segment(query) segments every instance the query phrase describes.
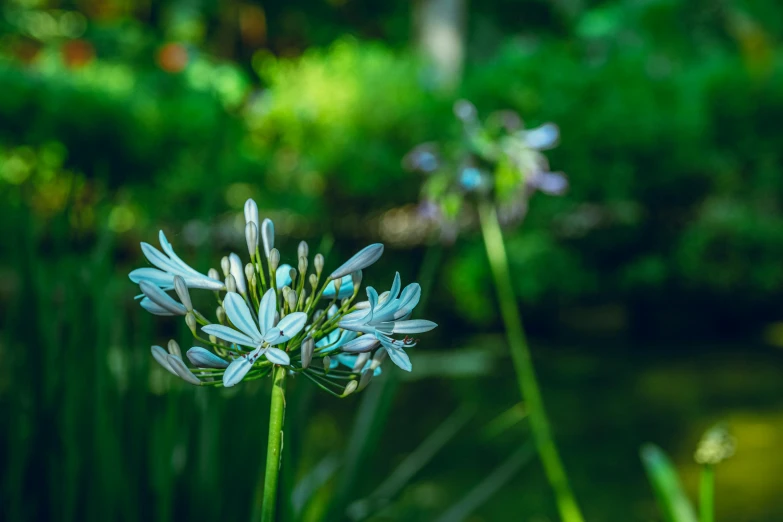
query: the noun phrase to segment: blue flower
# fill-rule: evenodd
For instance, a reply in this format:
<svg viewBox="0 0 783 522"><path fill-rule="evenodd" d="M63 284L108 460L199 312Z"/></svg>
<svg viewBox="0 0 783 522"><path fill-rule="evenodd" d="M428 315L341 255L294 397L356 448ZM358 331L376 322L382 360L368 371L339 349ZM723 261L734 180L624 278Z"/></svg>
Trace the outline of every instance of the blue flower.
<svg viewBox="0 0 783 522"><path fill-rule="evenodd" d="M287 352L273 347L289 340L301 331L307 320L307 314L300 312L291 313L274 325L276 312L276 293L271 289L266 292L261 301L258 312L258 323L254 320L250 310L243 298L238 293L228 292L222 304L227 316L236 329L222 325L208 325L201 328L204 332L231 343L255 349L235 359L229 364L223 376L223 382L226 387L232 386L241 381L254 365L258 358L264 355L271 363L286 366L291 364Z"/></svg>
<svg viewBox="0 0 783 522"><path fill-rule="evenodd" d="M395 364L406 371L411 371L412 367L404 348L415 346L416 342L406 336L402 341L390 337L394 334L411 334L427 332L435 328L438 324L425 320L409 320L408 318L420 299L421 289L417 283L410 283L400 293L401 285L399 273L397 273L390 291L379 296L373 287L367 287L368 302L357 305L358 310L346 315L338 324L340 328L365 334L342 346L342 351L350 353L369 352L381 345Z"/></svg>
<svg viewBox="0 0 783 522"><path fill-rule="evenodd" d="M330 280L322 295L327 298L334 298L336 294L337 299L341 299L349 297L353 294L354 288L352 275L349 274L341 278L341 285L338 293L335 290L335 280Z"/></svg>
<svg viewBox="0 0 783 522"><path fill-rule="evenodd" d="M460 186L467 191L472 191L478 189L482 183L482 175L478 168L474 167L464 167L460 173L459 180Z"/></svg>
<svg viewBox="0 0 783 522"><path fill-rule="evenodd" d="M187 287L212 290L226 290L223 282L209 277L196 271L179 258L161 230L159 234L159 241L165 254L148 243L142 242L141 247L145 256L156 268L145 267L134 270L129 274L129 278L135 283L146 281L155 285L164 290L174 289L173 278L178 275L182 277Z"/></svg>
<svg viewBox="0 0 783 522"><path fill-rule="evenodd" d="M560 134L558 126L553 123L546 123L536 128L520 132L526 145L530 148L537 150L546 150L556 147L558 143Z"/></svg>
<svg viewBox="0 0 783 522"><path fill-rule="evenodd" d="M324 355L332 353L345 344L356 338L358 334L352 331L347 331L340 328L337 328L318 341L315 346L322 349L318 351L322 355ZM332 305L327 312L327 318L331 318L337 313L338 309L336 305Z"/></svg>
<svg viewBox="0 0 783 522"><path fill-rule="evenodd" d="M354 354L340 353L333 359L329 367L333 369L340 364L352 370L364 372L372 369L374 378L382 374L382 370L380 364L368 358L360 370L355 370L356 364L361 354Z"/></svg>

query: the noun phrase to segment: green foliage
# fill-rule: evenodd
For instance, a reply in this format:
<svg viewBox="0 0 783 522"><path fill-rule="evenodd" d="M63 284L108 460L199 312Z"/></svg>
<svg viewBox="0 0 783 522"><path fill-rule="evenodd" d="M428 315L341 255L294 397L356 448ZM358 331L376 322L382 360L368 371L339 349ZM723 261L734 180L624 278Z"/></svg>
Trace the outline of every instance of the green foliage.
<svg viewBox="0 0 783 522"><path fill-rule="evenodd" d="M697 518L692 505L682 487L676 470L666 454L657 446L650 444L643 447L641 451L641 458L659 505L667 522L697 522Z"/></svg>
<svg viewBox="0 0 783 522"><path fill-rule="evenodd" d="M412 50L410 3L313 2L264 3L264 39L252 46L245 41L248 2L59 2L11 0L0 21L0 408L7 420L0 434L2 520L97 520L248 519L264 456L255 450L266 435L266 398L261 386L212 398L181 389L148 359L149 339L184 338L134 311L128 267L139 266L138 241L153 236L159 223L207 269L211 243L242 245L241 233L224 216L252 195L279 223L281 240L334 233L339 256L382 233L382 217L417 202L423 179L401 169L401 158L416 143L457 137L459 130L450 108L457 97L470 98L482 113L509 108L519 112L529 127L551 120L561 127L561 145L548 154L552 167L569 175L571 193L563 199L536 197L522 228L505 232L515 295L534 316L563 305L619 301L640 316L683 312L682 329L715 328L714 316L742 311L748 320L730 322L746 329L781 313L775 304L783 295L783 182L779 124L783 117L783 19L776 1L720 2L674 0L575 2L470 3L466 68L463 82L453 94L433 91ZM599 361L581 344L579 358L535 348L554 422L575 487L591 519L632 520L629 507L651 510L651 497L638 469L616 455L630 453L655 425L672 445L694 419L716 405L715 388L737 408L780 410L775 353L758 366L673 366L671 353L696 349L691 344L657 348L664 359L653 391L637 359ZM397 402L385 406L401 433L385 433L373 424L371 446L348 447L355 403L336 410L305 399L287 424L285 448L298 465L286 484L295 484L324 459L328 465L303 513L324 513L338 490L366 497L446 417L454 397L480 400L482 413L505 408L514 392L499 342L469 336L475 324L488 329L499 324L481 238L468 232L447 249L433 271L432 312L450 331L430 361L432 379L406 385ZM492 470L482 463L503 463L519 444L516 437L488 448L460 440L400 494L396 511L408 520L433 520ZM499 521L512 508L543 519L555 513L541 475L526 474L476 515ZM688 515L673 471L659 450L647 450L646 462L668 503ZM758 520L780 520L769 449L770 472L752 486L764 492L745 514ZM416 272L422 247L390 243L384 258ZM182 70L166 70L159 53L170 43L183 44L187 59ZM353 454L350 485L339 485L331 456ZM610 465L627 480L609 490L595 476ZM645 394L658 396L659 404L628 404ZM675 326L671 320L654 329L668 336ZM648 306L650 297L665 296L665 306ZM645 353L645 346L628 343L628 353ZM664 423L674 408L677 428ZM481 354L482 366L461 352ZM746 420L755 435L761 420Z"/></svg>

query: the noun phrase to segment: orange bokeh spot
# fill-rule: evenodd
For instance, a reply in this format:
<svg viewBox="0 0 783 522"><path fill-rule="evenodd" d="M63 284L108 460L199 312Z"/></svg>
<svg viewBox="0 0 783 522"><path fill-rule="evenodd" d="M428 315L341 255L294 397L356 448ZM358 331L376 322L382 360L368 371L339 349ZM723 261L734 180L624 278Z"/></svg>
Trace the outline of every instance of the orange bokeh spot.
<svg viewBox="0 0 783 522"><path fill-rule="evenodd" d="M95 57L95 50L92 44L86 40L78 39L74 39L64 43L61 48L61 53L63 61L68 68L77 69L89 64Z"/></svg>
<svg viewBox="0 0 783 522"><path fill-rule="evenodd" d="M159 48L157 55L157 62L160 68L169 73L178 73L185 69L188 63L189 58L187 50L182 44L176 43L168 43Z"/></svg>

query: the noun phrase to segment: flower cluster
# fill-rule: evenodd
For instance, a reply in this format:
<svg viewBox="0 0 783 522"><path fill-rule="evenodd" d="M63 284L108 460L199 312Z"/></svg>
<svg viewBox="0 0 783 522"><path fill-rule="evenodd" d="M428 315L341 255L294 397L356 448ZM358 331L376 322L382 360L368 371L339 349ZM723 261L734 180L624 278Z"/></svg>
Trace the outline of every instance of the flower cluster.
<svg viewBox="0 0 783 522"><path fill-rule="evenodd" d="M310 266L308 243L302 242L298 246L296 267L280 263L281 255L275 247L274 225L268 218L259 223L258 208L253 199L245 203L245 235L250 261L245 265L235 252L221 260L222 276L213 268L205 275L193 269L177 256L163 232L159 234L160 250L147 243L141 243L142 253L154 267L138 268L128 275L141 288L140 305L152 314L164 316L182 316L199 345L191 348L185 353L192 366L186 364L178 344L170 340L168 350L152 345L152 355L165 369L194 385L233 386L242 381L265 377L275 365L287 367L292 374L303 374L328 393L343 397L362 389L381 371L380 364L387 355L397 366L409 372L412 368L406 350L418 342L408 335L422 333L437 327L434 322L409 317L420 299L421 287L415 282L402 288L399 273L395 276L391 290L379 294L373 287L366 287L367 300L358 302L363 270L380 259L384 248L380 243L367 246L327 276L324 272L324 256L317 253ZM194 308L190 293L192 289L211 290L218 301L215 324Z"/></svg>
<svg viewBox="0 0 783 522"><path fill-rule="evenodd" d="M719 424L712 427L705 432L700 441L694 455L694 459L698 464L707 465L716 465L733 456L735 452L735 439L730 433L727 426L723 424Z"/></svg>
<svg viewBox="0 0 783 522"><path fill-rule="evenodd" d="M518 223L525 216L530 197L537 191L552 195L561 195L568 189L568 181L562 173L550 171L547 159L541 152L555 147L559 139L559 129L554 123L548 123L527 130L518 115L511 111L501 111L490 114L484 122L480 122L475 105L465 100L459 100L454 107L454 113L463 126L463 137L460 142L447 144L425 143L416 147L405 156L403 163L407 169L420 172L426 175L419 212L421 217L440 225L443 240L453 240L458 232L460 215L467 195L490 198L497 204L501 220L506 223Z"/></svg>

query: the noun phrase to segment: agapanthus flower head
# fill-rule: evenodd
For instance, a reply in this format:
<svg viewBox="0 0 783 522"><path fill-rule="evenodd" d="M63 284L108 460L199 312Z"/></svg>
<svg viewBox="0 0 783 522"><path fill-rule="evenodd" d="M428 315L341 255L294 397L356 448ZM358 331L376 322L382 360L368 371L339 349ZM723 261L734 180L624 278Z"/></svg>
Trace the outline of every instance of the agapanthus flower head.
<svg viewBox="0 0 783 522"><path fill-rule="evenodd" d="M735 451L735 441L725 424L717 424L706 431L699 442L697 449L694 455L694 460L698 463L704 465L715 465L733 456Z"/></svg>
<svg viewBox="0 0 783 522"><path fill-rule="evenodd" d="M258 379L270 373L274 366L287 367L293 375L304 375L325 391L342 398L362 390L380 370L380 364L387 355L402 369L411 371L411 362L405 350L417 344L408 334L427 332L437 326L434 322L409 318L422 292L414 282L402 289L398 273L390 290L380 295L371 287L366 287L368 301L356 302L362 284L362 271L373 265L383 254L384 247L379 242L365 247L326 276L324 257L318 252L309 263L309 246L303 241L298 246L293 266L280 262L281 254L275 247L274 224L267 218L259 223L258 206L251 199L244 206L246 242L250 260L246 264L237 253L231 253L221 260L222 282L216 268L203 275L178 258L162 231L159 236L162 251L142 242L142 252L156 268L139 268L130 273L131 280L140 286L142 307L157 316L183 316L197 344L186 351L187 366L177 343L170 342L168 352L159 346L152 346L152 356L164 369L194 385L233 386L244 380ZM189 292L194 289L212 290L218 301L214 323L195 308Z"/></svg>
<svg viewBox="0 0 783 522"><path fill-rule="evenodd" d="M426 203L427 217L432 220L438 220L444 232L441 237L453 237L460 226L459 216L465 207L463 200L488 197L500 208L507 224L519 222L526 213L530 197L537 191L550 195L562 195L568 190L568 181L563 173L550 171L548 161L542 152L556 147L559 142L560 130L554 123L545 123L537 127L527 128L517 113L507 110L493 112L482 122L475 106L467 100L458 100L454 106L454 114L463 127L462 135L458 141L447 143L426 142L412 149L403 160L403 167L426 174L421 197ZM439 208L437 213L432 208L433 204Z"/></svg>

